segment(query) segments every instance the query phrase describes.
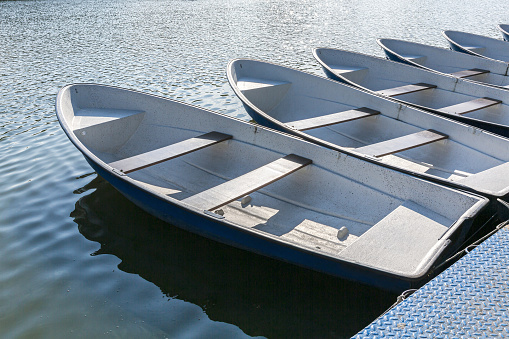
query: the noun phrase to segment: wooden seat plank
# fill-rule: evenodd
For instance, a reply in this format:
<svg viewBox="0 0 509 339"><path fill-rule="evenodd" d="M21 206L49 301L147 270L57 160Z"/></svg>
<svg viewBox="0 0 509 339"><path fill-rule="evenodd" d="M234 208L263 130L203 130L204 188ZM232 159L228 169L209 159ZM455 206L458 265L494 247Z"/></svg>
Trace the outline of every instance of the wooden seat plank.
<svg viewBox="0 0 509 339"><path fill-rule="evenodd" d="M474 76L482 74L490 73L490 71L476 68L472 68L474 69L469 69L456 72L452 73L449 74L451 75L460 78L465 78Z"/></svg>
<svg viewBox="0 0 509 339"><path fill-rule="evenodd" d="M119 170L126 174L138 170L164 162L175 158L204 148L212 145L232 138L233 136L217 132L211 132L192 138L154 150L116 161L108 164L110 166Z"/></svg>
<svg viewBox="0 0 509 339"><path fill-rule="evenodd" d="M417 83L415 84L411 84L392 88L381 90L375 93L379 94L392 97L421 91L429 89L435 88L438 86L424 83Z"/></svg>
<svg viewBox="0 0 509 339"><path fill-rule="evenodd" d="M289 126L301 131L306 130L313 129L358 119L374 115L380 114L380 112L375 110L370 109L365 107L360 108L346 111L339 112L317 117L285 123Z"/></svg>
<svg viewBox="0 0 509 339"><path fill-rule="evenodd" d="M185 203L201 209L211 211L260 189L286 176L311 163L313 161L293 154L286 156L238 177L182 200Z"/></svg>
<svg viewBox="0 0 509 339"><path fill-rule="evenodd" d="M437 110L444 113L455 114L463 114L482 109L501 103L503 101L484 97L482 98L478 98L473 100L458 104L444 107Z"/></svg>
<svg viewBox="0 0 509 339"><path fill-rule="evenodd" d="M439 132L429 129L431 130L426 130L400 137L377 143L357 148L356 151L376 157L381 157L387 155L396 153L444 139L448 138L448 136Z"/></svg>

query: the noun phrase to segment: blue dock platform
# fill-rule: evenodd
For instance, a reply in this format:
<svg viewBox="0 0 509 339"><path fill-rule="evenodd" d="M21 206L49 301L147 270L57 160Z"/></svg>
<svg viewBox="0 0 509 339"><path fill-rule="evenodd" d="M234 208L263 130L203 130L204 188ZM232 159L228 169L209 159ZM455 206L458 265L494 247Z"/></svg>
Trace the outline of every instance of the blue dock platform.
<svg viewBox="0 0 509 339"><path fill-rule="evenodd" d="M509 338L509 226L505 225L495 233L446 270L389 311L377 319L352 338Z"/></svg>

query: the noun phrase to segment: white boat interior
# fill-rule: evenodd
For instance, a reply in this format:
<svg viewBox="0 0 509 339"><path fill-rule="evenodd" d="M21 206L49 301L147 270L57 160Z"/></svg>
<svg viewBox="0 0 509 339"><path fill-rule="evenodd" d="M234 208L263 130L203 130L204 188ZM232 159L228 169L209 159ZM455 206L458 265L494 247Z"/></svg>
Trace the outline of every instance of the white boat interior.
<svg viewBox="0 0 509 339"><path fill-rule="evenodd" d="M442 32L443 35L452 47L450 48L458 48L465 52L478 56L509 63L509 43L501 40L480 35L464 32L447 30Z"/></svg>
<svg viewBox="0 0 509 339"><path fill-rule="evenodd" d="M423 273L446 244L448 236L467 217L471 217L487 204L487 199L432 183L271 130L195 107L163 98L108 86L92 85L70 85L61 90L57 99L57 112L64 131L89 160L118 178L169 203L216 220L220 219L229 224L290 245L356 264L399 275L412 276ZM477 151L448 140L441 140L428 147L425 153L441 157L440 165L450 169L458 167L457 173L452 170L446 175L461 177L497 166L504 166L504 161L486 154L481 158ZM395 119L378 115L364 119L361 128L368 127L373 133L360 133L358 128L349 128L345 137L340 130L326 130L339 136L350 147L357 147L379 139L378 133ZM475 156L478 160L470 166L447 166L452 160L445 153L454 153L459 159ZM387 129L385 138L421 130L417 127L401 122L399 130ZM330 101L329 109L344 108L343 104ZM432 170L424 163L415 165ZM403 157L398 162L410 162ZM308 109L313 106L303 102Z"/></svg>
<svg viewBox="0 0 509 339"><path fill-rule="evenodd" d="M284 130L325 146L366 155L392 166L458 183L464 183L477 191L504 197L509 191L509 140L479 129L400 104L341 83L286 67L255 60L240 59L230 62L228 69L229 80L237 94L253 114L280 126ZM384 147L383 153L372 152L374 147L366 148L369 144ZM317 122L321 120L327 121L303 128L299 125L303 122ZM369 73L368 69L358 71L360 77ZM351 119L352 112L373 114L356 114L356 119ZM490 183L476 178L491 177ZM431 130L432 134L423 132ZM344 119L338 117L346 115Z"/></svg>
<svg viewBox="0 0 509 339"><path fill-rule="evenodd" d="M444 76L438 73L368 55L338 49L318 48L313 50L313 54L323 67L347 83L381 95L393 98L399 101L450 114L458 114L468 117L502 125L509 126L509 91L462 80L449 76Z"/></svg>
<svg viewBox="0 0 509 339"><path fill-rule="evenodd" d="M509 64L504 62L484 58L480 58L473 55L418 43L394 39L378 39L377 41L387 55L391 54L396 56L415 66L421 67L429 70L451 75L471 81L479 82L499 87L509 87ZM484 72L475 72L475 70L480 70Z"/></svg>

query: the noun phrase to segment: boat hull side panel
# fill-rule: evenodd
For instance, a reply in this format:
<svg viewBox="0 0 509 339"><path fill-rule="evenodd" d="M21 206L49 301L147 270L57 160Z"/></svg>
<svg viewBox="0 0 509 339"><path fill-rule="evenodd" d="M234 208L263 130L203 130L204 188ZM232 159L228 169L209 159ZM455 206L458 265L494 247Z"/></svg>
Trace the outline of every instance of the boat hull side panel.
<svg viewBox="0 0 509 339"><path fill-rule="evenodd" d="M138 188L85 157L94 170L129 200L145 211L164 221L183 229L222 243L303 267L349 280L362 283L398 293L406 289L418 287L431 278L427 275L415 278L409 278L393 275L380 271L359 266L345 261L335 260L329 257L290 246L284 243L254 234L249 231L230 224L222 219L207 216L168 202L150 193ZM463 238L460 233L451 236ZM468 219L463 222L468 224L472 222ZM468 231L460 227L461 233ZM447 248L441 256L448 254ZM465 225L469 230L471 225Z"/></svg>

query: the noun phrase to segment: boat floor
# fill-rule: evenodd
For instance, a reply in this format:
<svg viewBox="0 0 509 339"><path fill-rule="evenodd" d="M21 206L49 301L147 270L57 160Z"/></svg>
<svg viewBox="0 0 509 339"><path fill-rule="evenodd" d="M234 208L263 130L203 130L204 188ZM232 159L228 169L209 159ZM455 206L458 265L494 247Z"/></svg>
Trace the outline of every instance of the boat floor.
<svg viewBox="0 0 509 339"><path fill-rule="evenodd" d="M443 235L458 217L455 211L450 219L405 198L399 198L375 188L362 181L356 181L316 165L309 165L250 194L250 201L234 201L219 207L226 221L232 224L292 245L336 258L341 258L364 265L406 274L414 272ZM227 140L196 152L185 154L177 158L134 171L126 175L141 187L173 200L182 202L190 197L243 175L281 157L278 152L237 140ZM174 129L163 126L149 125L142 127L122 146L94 152L103 162L110 163L149 151L147 145L156 149L195 136L196 131ZM173 140L163 140L160 135L171 135ZM387 260L380 261L381 256Z"/></svg>
<svg viewBox="0 0 509 339"><path fill-rule="evenodd" d="M352 243L373 225L372 221L349 218L340 214L333 215L329 213L277 195L268 189L261 189L251 194L249 203L245 204L238 200L230 203L219 208L227 220L242 227L250 228L279 237L306 247L333 255L337 255L347 246ZM152 171L136 172L129 175L134 180L157 192L181 201L200 192L204 186L198 182L190 182L185 178L178 175L176 170L170 181L157 175L157 167ZM191 171L203 172L193 177L206 178L207 186L218 185L230 179L194 164L187 163L185 174ZM349 234L340 240L337 236L340 227L348 227Z"/></svg>
<svg viewBox="0 0 509 339"><path fill-rule="evenodd" d="M340 257L374 266L398 271L415 270L425 255L454 222L447 218L410 201L395 200L389 213L360 213L348 215L348 210L356 211L353 206L339 206L332 214L330 206L320 208L304 203L302 199L292 198L293 194L277 195L278 189L264 188L250 195L248 203L237 200L219 208L226 220L241 227L245 227L316 252L336 257ZM150 169L129 174L131 178L150 189L181 201L203 190L204 182L209 186L217 185L229 179L210 168L206 168L187 160L178 163L179 170L174 167L171 181L160 174L170 170L159 164ZM197 172L191 177L204 179L192 182L188 180L190 172ZM398 255L406 254L410 245L412 254L403 255L406 260L398 259ZM330 204L330 197L324 196L324 204ZM336 195L349 194L351 192L336 192ZM296 182L302 182L302 178L297 178ZM412 225L408 224L408 219L412 220ZM300 172L301 177L307 175ZM182 177L177 173L185 173Z"/></svg>

